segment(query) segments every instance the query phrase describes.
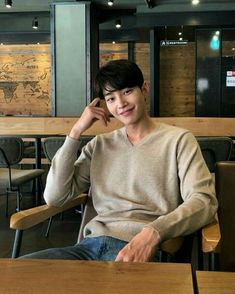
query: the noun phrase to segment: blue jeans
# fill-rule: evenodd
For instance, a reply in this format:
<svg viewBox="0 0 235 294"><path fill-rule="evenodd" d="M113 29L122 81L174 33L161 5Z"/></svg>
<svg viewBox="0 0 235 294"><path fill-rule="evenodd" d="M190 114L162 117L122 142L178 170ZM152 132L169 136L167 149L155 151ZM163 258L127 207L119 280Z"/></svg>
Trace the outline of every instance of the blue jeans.
<svg viewBox="0 0 235 294"><path fill-rule="evenodd" d="M25 255L19 258L44 259L56 259L79 260L99 260L114 261L116 257L119 252L128 242L127 242L107 236L102 236L98 237L86 238L79 243L75 245L62 248L52 248Z"/></svg>

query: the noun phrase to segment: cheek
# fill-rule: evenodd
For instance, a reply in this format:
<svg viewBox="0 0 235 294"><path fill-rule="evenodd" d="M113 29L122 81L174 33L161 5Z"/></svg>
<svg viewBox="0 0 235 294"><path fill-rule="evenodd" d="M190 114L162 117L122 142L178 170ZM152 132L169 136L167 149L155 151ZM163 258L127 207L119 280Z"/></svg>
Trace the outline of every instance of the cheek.
<svg viewBox="0 0 235 294"><path fill-rule="evenodd" d="M106 106L109 112L113 115L114 115L114 106L111 104L107 104L106 102Z"/></svg>

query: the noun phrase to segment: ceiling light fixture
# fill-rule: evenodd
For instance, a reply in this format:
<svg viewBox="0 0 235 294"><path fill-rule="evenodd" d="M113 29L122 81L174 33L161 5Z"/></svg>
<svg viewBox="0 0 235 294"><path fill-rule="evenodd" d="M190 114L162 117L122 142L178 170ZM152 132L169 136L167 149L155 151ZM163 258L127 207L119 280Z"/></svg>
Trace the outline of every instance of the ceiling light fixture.
<svg viewBox="0 0 235 294"><path fill-rule="evenodd" d="M32 28L36 30L37 28L38 30L38 21L37 17L35 17L32 22Z"/></svg>
<svg viewBox="0 0 235 294"><path fill-rule="evenodd" d="M121 20L119 19L117 19L115 23L116 28L119 29L120 29L122 25L121 24Z"/></svg>
<svg viewBox="0 0 235 294"><path fill-rule="evenodd" d="M164 27L165 35L165 42L167 39L167 26Z"/></svg>
<svg viewBox="0 0 235 294"><path fill-rule="evenodd" d="M12 0L5 0L5 5L7 8L11 8L12 6Z"/></svg>
<svg viewBox="0 0 235 294"><path fill-rule="evenodd" d="M110 6L113 6L114 2L113 0L108 0L107 4Z"/></svg>
<svg viewBox="0 0 235 294"><path fill-rule="evenodd" d="M199 0L192 0L192 5L197 5L201 2Z"/></svg>
<svg viewBox="0 0 235 294"><path fill-rule="evenodd" d="M181 30L178 34L179 36L179 40L182 41L183 39L183 26L181 26Z"/></svg>

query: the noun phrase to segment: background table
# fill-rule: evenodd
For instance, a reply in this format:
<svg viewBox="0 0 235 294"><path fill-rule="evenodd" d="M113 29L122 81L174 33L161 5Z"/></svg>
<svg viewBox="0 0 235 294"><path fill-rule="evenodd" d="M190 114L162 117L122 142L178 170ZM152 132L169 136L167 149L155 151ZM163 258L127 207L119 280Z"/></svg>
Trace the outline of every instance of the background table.
<svg viewBox="0 0 235 294"><path fill-rule="evenodd" d="M199 294L234 294L235 292L235 272L227 272L197 271L196 273L196 277L198 288L198 290Z"/></svg>
<svg viewBox="0 0 235 294"><path fill-rule="evenodd" d="M154 263L122 263L95 261L75 261L53 260L20 260L0 259L0 292L8 294L55 294L73 294L77 293L86 294L107 294L117 293L128 294L142 294L155 293L159 294L184 293L188 294L193 293L192 277L190 264Z"/></svg>

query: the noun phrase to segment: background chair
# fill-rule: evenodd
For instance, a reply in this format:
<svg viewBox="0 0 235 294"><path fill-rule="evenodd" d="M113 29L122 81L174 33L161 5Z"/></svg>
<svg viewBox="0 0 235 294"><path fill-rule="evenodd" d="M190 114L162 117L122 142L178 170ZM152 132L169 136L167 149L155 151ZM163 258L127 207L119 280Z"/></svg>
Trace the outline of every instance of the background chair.
<svg viewBox="0 0 235 294"><path fill-rule="evenodd" d="M213 173L215 172L215 166L216 162L221 161L225 161L230 159L231 151L232 151L233 143L232 139L228 137L203 137L197 136L196 138L202 152L202 154L210 172Z"/></svg>
<svg viewBox="0 0 235 294"><path fill-rule="evenodd" d="M209 170L213 174L213 178L214 178L216 163L220 161L228 161L230 158L233 146L233 142L231 138L227 137L203 137L197 136L196 138L200 147L203 156ZM216 260L218 247L217 241L220 237L219 226L217 218L212 223L204 228L203 227L202 233L197 233L198 252L199 258L198 256L199 268L215 269Z"/></svg>
<svg viewBox="0 0 235 294"><path fill-rule="evenodd" d="M44 153L47 159L51 162L54 156L58 150L62 146L64 142L66 137L65 136L62 136L58 137L49 137L45 139L43 143L43 147ZM78 152L77 156L79 156L83 147L94 137L92 136L81 136L79 139L79 145ZM45 237L48 237L52 222L53 218L52 215L49 219L48 225L47 228L45 235ZM80 204L80 210L78 210L79 213L83 213L83 204Z"/></svg>
<svg viewBox="0 0 235 294"><path fill-rule="evenodd" d="M218 162L216 165L216 173L215 171L217 197L219 204L218 213L218 217L220 229L221 238L219 252L219 270L224 271L235 271L235 162L229 161L224 162Z"/></svg>
<svg viewBox="0 0 235 294"><path fill-rule="evenodd" d="M20 189L22 185L40 176L44 173L44 169L29 169L25 170L25 169L14 168L13 166L18 164L22 160L24 152L23 141L21 138L15 137L0 137L0 187L6 189L6 215L8 215L8 197L9 193L16 193L16 197L17 201L16 210L19 211L20 209L20 204L22 195Z"/></svg>

